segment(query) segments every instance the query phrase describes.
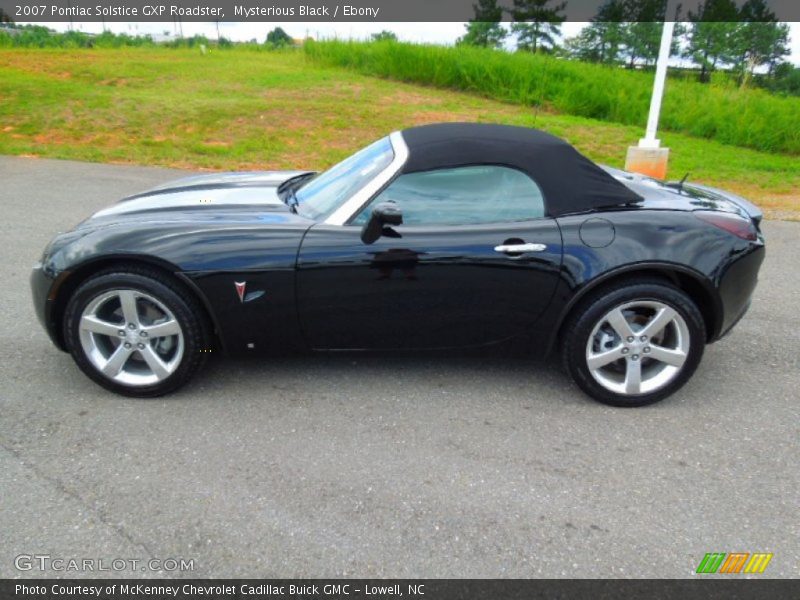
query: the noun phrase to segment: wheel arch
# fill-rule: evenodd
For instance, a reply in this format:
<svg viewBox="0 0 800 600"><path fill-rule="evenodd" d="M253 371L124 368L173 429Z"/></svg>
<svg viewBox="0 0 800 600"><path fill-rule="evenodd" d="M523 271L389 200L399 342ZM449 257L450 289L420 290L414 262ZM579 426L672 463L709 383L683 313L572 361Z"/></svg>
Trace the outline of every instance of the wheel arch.
<svg viewBox="0 0 800 600"><path fill-rule="evenodd" d="M61 273L53 283L49 296L51 303L49 320L53 329L53 339L61 350L66 350L63 329L63 321L66 308L73 293L81 284L99 272L109 268L132 266L146 267L156 270L169 277L195 297L203 308L205 317L212 328L214 343L221 346L222 342L217 321L208 300L195 283L176 266L165 260L152 256L132 254L121 254L123 255L104 256L89 259Z"/></svg>
<svg viewBox="0 0 800 600"><path fill-rule="evenodd" d="M549 352L562 339L564 327L573 313L590 296L605 287L618 284L626 280L647 279L663 280L678 288L688 295L696 305L703 318L706 331L706 343L712 342L718 337L722 320L723 312L721 299L709 280L700 273L681 265L666 263L641 263L612 270L584 284L565 306L559 314L555 333L548 347Z"/></svg>

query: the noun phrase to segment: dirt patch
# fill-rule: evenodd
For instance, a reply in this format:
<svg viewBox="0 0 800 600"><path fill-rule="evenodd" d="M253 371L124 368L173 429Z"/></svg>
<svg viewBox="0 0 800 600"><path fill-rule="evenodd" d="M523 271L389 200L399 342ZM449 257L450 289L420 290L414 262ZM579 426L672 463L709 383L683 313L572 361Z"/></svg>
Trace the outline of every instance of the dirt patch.
<svg viewBox="0 0 800 600"><path fill-rule="evenodd" d="M73 146L77 145L99 147L110 149L117 148L129 143L120 133L97 133L78 135L73 135L68 131L61 129L48 130L35 135L30 139L34 142L43 146ZM18 136L21 138L25 136Z"/></svg>
<svg viewBox="0 0 800 600"><path fill-rule="evenodd" d="M97 82L98 85L106 86L119 87L123 87L128 86L129 80L122 78L111 78L103 80Z"/></svg>
<svg viewBox="0 0 800 600"><path fill-rule="evenodd" d="M392 104L399 103L405 105L440 105L444 103L444 99L428 94L424 94L417 92L400 89L388 95L384 95L379 99L382 104Z"/></svg>

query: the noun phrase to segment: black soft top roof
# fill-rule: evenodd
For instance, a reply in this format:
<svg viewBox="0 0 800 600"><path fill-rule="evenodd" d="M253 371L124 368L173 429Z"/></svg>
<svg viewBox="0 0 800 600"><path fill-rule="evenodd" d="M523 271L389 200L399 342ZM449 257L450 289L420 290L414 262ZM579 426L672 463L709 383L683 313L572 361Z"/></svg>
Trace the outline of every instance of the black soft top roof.
<svg viewBox="0 0 800 600"><path fill-rule="evenodd" d="M493 124L467 123L442 123L411 128L401 131L409 150L409 156L401 172L408 173L461 166L487 164L508 166L525 172L539 185L544 195L547 215L555 216L597 208L615 206L641 201L642 197L617 180L565 141L537 129Z"/></svg>

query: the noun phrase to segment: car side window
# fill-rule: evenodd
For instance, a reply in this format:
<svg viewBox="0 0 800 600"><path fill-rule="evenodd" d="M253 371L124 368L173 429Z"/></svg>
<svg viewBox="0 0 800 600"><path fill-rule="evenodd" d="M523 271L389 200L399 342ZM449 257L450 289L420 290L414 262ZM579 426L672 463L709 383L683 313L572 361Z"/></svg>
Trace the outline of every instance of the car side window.
<svg viewBox="0 0 800 600"><path fill-rule="evenodd" d="M542 218L544 214L544 199L540 188L528 175L516 169L494 165L480 165L420 172L401 175L367 205L351 223L361 225L367 222L373 206L380 202L395 201L402 211L404 224L421 226L436 225L462 225L509 222Z"/></svg>

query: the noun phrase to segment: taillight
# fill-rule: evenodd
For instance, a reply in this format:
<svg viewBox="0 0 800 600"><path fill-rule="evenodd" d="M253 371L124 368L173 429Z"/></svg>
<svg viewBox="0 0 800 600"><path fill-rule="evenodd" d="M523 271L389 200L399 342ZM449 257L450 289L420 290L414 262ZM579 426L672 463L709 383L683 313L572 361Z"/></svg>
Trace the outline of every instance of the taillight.
<svg viewBox="0 0 800 600"><path fill-rule="evenodd" d="M752 221L737 215L729 213L712 211L694 211L694 215L705 222L724 230L744 240L753 241L758 240L757 231Z"/></svg>

